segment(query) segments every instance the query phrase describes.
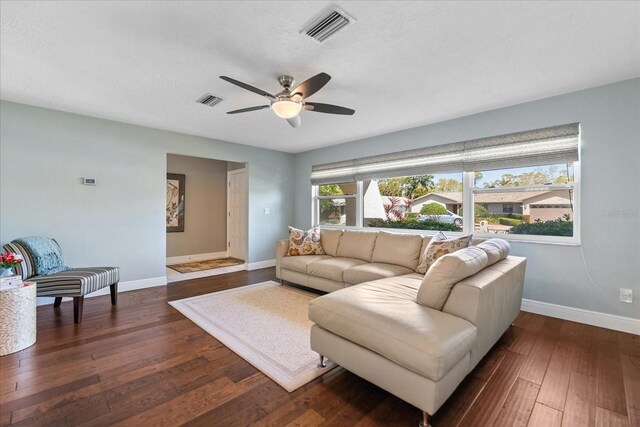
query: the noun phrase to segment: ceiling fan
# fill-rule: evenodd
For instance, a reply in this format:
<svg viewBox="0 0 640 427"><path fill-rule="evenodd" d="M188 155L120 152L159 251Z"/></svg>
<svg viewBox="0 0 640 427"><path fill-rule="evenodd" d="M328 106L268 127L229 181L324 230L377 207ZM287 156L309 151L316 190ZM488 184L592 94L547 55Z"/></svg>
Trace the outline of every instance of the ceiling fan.
<svg viewBox="0 0 640 427"><path fill-rule="evenodd" d="M252 86L226 76L220 76L221 79L262 96L270 100L270 104L240 109L227 112L227 114L235 114L271 108L278 117L286 119L291 126L295 128L301 125L301 120L299 114L303 108L308 111L342 115L352 115L356 112L352 109L329 104L306 102L307 98L314 94L327 84L332 77L323 72L312 77L300 84L291 91L291 87L294 81L293 77L284 75L278 77L278 81L284 90L274 95Z"/></svg>

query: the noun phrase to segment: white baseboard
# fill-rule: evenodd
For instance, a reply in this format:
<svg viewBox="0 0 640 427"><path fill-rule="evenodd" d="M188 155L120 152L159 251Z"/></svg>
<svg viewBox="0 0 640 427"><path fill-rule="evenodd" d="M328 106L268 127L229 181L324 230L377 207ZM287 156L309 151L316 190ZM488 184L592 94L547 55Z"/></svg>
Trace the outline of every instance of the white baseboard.
<svg viewBox="0 0 640 427"><path fill-rule="evenodd" d="M277 264L275 259L270 259L272 260L268 260L250 263L246 263L246 270L250 271L264 268L273 267Z"/></svg>
<svg viewBox="0 0 640 427"><path fill-rule="evenodd" d="M166 264L168 265L180 264L182 263L203 261L213 259L219 259L228 257L228 251L218 252L198 254L188 255L184 256L166 257Z"/></svg>
<svg viewBox="0 0 640 427"><path fill-rule="evenodd" d="M123 282L119 282L118 287L118 293L153 287L159 286L163 286L167 284L167 280L166 276L138 280ZM110 287L106 287L85 296L88 298L110 294ZM37 297L37 304L38 306L42 305L53 304L54 300L54 297ZM72 297L63 298L63 301L72 300Z"/></svg>
<svg viewBox="0 0 640 427"><path fill-rule="evenodd" d="M609 314L582 309L525 299L523 299L521 309L525 311L548 316L610 329L633 334L640 335L640 319L637 319Z"/></svg>

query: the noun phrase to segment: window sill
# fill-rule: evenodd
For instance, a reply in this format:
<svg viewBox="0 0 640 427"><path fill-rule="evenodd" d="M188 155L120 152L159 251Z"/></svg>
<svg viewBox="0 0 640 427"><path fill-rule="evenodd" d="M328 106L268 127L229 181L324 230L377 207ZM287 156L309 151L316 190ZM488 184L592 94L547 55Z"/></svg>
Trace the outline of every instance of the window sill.
<svg viewBox="0 0 640 427"><path fill-rule="evenodd" d="M491 238L500 238L512 243L538 244L547 245L570 246L581 246L580 239L573 237L545 236L510 235L498 234L485 234L475 233L474 237L486 239Z"/></svg>

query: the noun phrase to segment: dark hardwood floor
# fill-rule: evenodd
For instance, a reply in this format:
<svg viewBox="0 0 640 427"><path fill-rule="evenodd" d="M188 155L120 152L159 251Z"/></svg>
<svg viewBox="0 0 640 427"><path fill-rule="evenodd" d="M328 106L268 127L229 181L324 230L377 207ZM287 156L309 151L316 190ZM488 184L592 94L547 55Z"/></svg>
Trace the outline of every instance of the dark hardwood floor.
<svg viewBox="0 0 640 427"><path fill-rule="evenodd" d="M242 272L170 284L166 287L120 293L118 306L112 309L108 296L86 299L82 325L74 325L72 303L64 302L59 312L48 306L38 307L38 339L36 345L21 352L0 358L0 425L135 425L243 426L247 425L416 426L422 412L339 367L290 394L170 307L168 301L273 279L274 268L250 272ZM433 426L640 426L640 337L523 312L498 343L432 419Z"/></svg>

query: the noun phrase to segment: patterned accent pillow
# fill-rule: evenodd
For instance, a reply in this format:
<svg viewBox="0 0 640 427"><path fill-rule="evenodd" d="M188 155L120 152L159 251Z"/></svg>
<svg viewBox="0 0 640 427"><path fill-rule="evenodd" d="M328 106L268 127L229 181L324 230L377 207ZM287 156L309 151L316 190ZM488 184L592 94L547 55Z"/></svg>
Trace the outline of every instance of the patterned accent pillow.
<svg viewBox="0 0 640 427"><path fill-rule="evenodd" d="M306 231L298 229L289 226L289 249L286 256L311 255L324 255L325 253L321 245L320 228L318 227L314 227Z"/></svg>
<svg viewBox="0 0 640 427"><path fill-rule="evenodd" d="M415 271L421 274L426 274L427 270L434 264L437 259L444 255L455 252L456 251L467 247L471 244L472 235L464 236L452 239L448 239L442 232L438 232L429 242L425 250L421 256L419 264Z"/></svg>

